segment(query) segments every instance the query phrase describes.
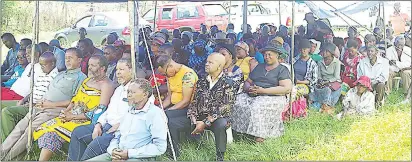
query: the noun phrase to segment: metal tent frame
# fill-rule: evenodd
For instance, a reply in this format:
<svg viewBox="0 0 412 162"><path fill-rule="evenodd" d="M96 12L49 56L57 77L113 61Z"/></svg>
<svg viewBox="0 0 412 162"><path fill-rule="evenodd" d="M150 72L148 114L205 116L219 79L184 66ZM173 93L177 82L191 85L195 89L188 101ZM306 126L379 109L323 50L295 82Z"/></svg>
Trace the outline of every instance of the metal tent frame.
<svg viewBox="0 0 412 162"><path fill-rule="evenodd" d="M138 50L137 50L139 42L139 32L138 25L139 27L138 4L139 0L93 0L89 1L83 0L63 0L66 2L86 2L109 3L116 3L123 2L132 3L131 11L129 11L132 24L131 31L131 47L131 54L133 72L133 76L136 77L136 61L138 58ZM33 27L33 40L32 47L39 42L39 0L36 0L35 3ZM295 44L294 42L295 36L295 13L294 15L296 1L292 1L292 33L291 40L292 38L291 47L291 56L293 56L295 52L294 48ZM243 7L243 33L246 33L247 29L247 8L248 7ZM29 114L33 113L33 96L31 93L30 99ZM32 150L31 149L32 145L31 131L29 131L28 146L28 151ZM292 101L290 97L289 102L290 120L292 117ZM291 57L291 73L292 79L294 75L293 64L294 58ZM34 75L31 75L31 81L30 85L31 91L33 91L34 81ZM203 2L208 0L190 0L186 1L184 0L180 0L183 2ZM176 158L172 143L171 138L168 139L172 147L173 157L176 162ZM29 130L32 130L32 116L30 114L29 118ZM3 1L0 1L0 16L2 13ZM279 23L281 26L280 5L280 0L279 3ZM35 50L32 50L31 57L33 63ZM384 26L386 26L385 17L385 12L383 9ZM348 22L335 12L335 14L351 26ZM34 74L34 63L31 69L31 73ZM247 6L247 0L243 0L243 5ZM386 38L386 30L384 33L384 41ZM343 13L339 13L349 18L351 18ZM334 8L334 7L325 1L325 3ZM153 66L150 61L151 67L153 73ZM2 43L0 41L0 52L2 47L1 48ZM0 17L0 23L2 23L2 17ZM382 3L382 7L384 10L384 3ZM168 136L170 137L170 133L168 129ZM156 89L158 92L158 87L156 84ZM1 27L0 29L0 34L2 34ZM359 23L352 19L353 22ZM371 31L365 27L370 33ZM143 34L144 38L145 39L145 34ZM155 8L155 10L157 6L157 2ZM291 93L289 95L291 98ZM386 50L386 44L385 47Z"/></svg>

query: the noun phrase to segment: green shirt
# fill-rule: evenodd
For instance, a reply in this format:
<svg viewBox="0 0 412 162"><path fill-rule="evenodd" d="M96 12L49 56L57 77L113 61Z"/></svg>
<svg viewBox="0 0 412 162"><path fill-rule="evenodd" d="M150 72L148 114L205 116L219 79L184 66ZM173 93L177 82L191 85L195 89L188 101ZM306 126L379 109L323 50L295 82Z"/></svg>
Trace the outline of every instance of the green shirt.
<svg viewBox="0 0 412 162"><path fill-rule="evenodd" d="M326 80L330 82L341 81L340 74L341 63L340 62L337 58L334 57L332 62L327 66L325 64L323 60L323 59L317 63L318 65L319 73L318 78L321 79Z"/></svg>
<svg viewBox="0 0 412 162"><path fill-rule="evenodd" d="M83 74L79 67L76 69L63 71L58 74L57 75L50 84L44 98L50 101L55 102L69 100L76 94L78 88L87 76Z"/></svg>

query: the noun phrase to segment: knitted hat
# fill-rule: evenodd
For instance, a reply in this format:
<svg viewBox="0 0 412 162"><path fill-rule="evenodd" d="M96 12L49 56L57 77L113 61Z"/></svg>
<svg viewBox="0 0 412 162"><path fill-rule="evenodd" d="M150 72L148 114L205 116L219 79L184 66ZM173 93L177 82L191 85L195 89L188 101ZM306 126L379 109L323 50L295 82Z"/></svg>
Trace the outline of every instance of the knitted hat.
<svg viewBox="0 0 412 162"><path fill-rule="evenodd" d="M282 37L276 36L275 38L271 40L271 42L274 41L276 41L283 45L284 43L284 41Z"/></svg>
<svg viewBox="0 0 412 162"><path fill-rule="evenodd" d="M354 82L354 85L360 84L366 87L371 91L372 91L371 82L370 78L366 76L361 76L358 80Z"/></svg>
<svg viewBox="0 0 412 162"><path fill-rule="evenodd" d="M157 44L161 45L165 44L165 38L159 36L155 36L152 38L152 42L154 43L158 43Z"/></svg>

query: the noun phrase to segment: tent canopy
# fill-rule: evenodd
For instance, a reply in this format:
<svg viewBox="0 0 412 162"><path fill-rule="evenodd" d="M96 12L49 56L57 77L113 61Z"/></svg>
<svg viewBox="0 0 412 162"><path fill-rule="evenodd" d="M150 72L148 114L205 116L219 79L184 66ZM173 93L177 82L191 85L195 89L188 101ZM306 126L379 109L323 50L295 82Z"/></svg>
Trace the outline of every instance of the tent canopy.
<svg viewBox="0 0 412 162"><path fill-rule="evenodd" d="M115 3L124 2L128 2L128 0L64 0L64 2L88 2L103 3ZM176 0L174 1L185 2L204 2L213 1L211 0Z"/></svg>
<svg viewBox="0 0 412 162"><path fill-rule="evenodd" d="M322 18L333 18L337 16L333 13L336 12L342 12L343 14L350 15L362 12L368 10L368 9L377 5L380 3L384 3L385 2L377 1L359 1L354 4L350 4L344 7L340 8L336 9L338 10L333 9L329 9L329 10L325 8L321 8L317 3L318 2L310 1L304 1L304 2L308 7L317 17ZM318 3L322 3L324 2L320 2Z"/></svg>

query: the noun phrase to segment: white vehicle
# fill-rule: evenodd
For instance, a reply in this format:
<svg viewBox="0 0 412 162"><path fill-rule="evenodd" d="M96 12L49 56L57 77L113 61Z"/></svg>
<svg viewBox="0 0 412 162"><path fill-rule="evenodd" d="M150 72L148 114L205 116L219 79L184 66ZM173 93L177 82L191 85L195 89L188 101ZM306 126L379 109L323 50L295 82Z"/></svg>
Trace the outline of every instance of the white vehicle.
<svg viewBox="0 0 412 162"><path fill-rule="evenodd" d="M279 25L279 13L281 14L281 24L286 25L288 19L291 19L291 6L286 3L281 2L281 10L279 11L279 3L277 2L265 3L267 4L260 3L248 2L248 8L247 23L251 25L253 32L260 24L265 23L269 23L274 25L278 27ZM235 28L235 32L241 32L241 27L243 23L243 2L232 2L231 5L227 4L226 10L231 14L230 22L234 24ZM302 25L303 23L304 14L302 11L296 10L295 15L295 25Z"/></svg>

